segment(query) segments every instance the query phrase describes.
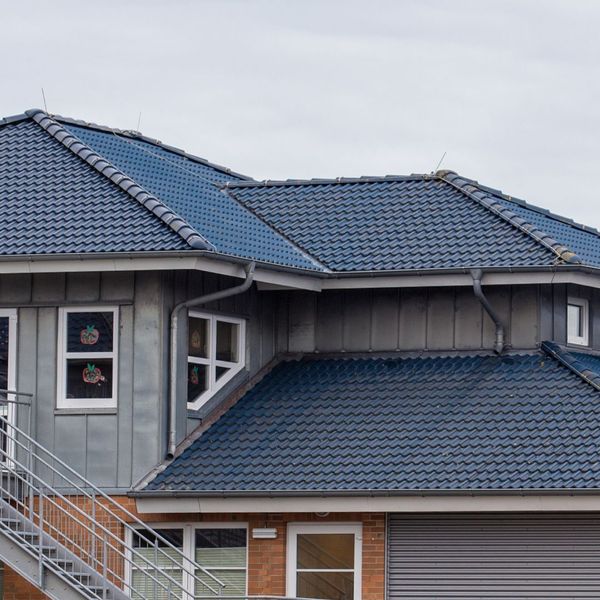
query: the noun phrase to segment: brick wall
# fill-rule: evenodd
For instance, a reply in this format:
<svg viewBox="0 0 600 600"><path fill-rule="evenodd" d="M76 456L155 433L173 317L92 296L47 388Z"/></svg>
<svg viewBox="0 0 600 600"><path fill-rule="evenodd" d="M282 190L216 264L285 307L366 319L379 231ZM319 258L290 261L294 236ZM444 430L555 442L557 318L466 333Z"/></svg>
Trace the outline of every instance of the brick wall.
<svg viewBox="0 0 600 600"><path fill-rule="evenodd" d="M360 522L363 527L362 556L362 600L383 600L385 592L385 513L333 513L321 518L314 513L222 514L165 514L137 515L144 521L149 523L174 522L240 522L247 523L249 528L248 565L248 594L286 595L286 557L287 527L290 522L332 523L341 522ZM5 600L41 600L46 597L7 567L5 573ZM251 530L257 527L277 528L277 538L270 540L252 539ZM114 498L128 510L135 514L135 500L125 497Z"/></svg>

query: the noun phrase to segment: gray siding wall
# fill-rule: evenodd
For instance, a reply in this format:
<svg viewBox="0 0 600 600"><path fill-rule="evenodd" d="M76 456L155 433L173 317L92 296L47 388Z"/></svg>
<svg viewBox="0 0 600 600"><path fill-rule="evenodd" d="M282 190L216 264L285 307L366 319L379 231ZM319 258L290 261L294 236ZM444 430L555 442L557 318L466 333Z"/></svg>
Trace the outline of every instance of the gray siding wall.
<svg viewBox="0 0 600 600"><path fill-rule="evenodd" d="M277 344L278 352L366 352L427 350L469 350L492 349L494 340L494 325L469 288L433 288L429 289L399 289L328 291L319 294L308 292L280 292L278 311L279 316ZM507 341L515 349L533 349L542 339L540 328L540 286L517 286L513 287L489 287L484 291L507 327Z"/></svg>
<svg viewBox="0 0 600 600"><path fill-rule="evenodd" d="M159 406L165 374L160 361L161 331L164 326L160 309L162 292L161 275L156 273L89 273L72 274L3 275L0 279L0 305L18 308L17 388L21 391L32 393L33 433L40 442L81 473L108 489L127 488L162 458L164 450L160 442L164 425L160 416ZM73 411L56 409L58 307L81 304L118 305L120 315L118 405L117 410Z"/></svg>

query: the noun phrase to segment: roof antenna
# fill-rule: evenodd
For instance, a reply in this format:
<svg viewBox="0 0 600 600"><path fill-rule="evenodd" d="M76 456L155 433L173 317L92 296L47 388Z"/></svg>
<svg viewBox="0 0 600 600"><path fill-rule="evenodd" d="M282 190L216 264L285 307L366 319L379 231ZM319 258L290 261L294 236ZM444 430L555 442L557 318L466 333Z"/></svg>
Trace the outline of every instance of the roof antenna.
<svg viewBox="0 0 600 600"><path fill-rule="evenodd" d="M445 150L437 165L433 172L434 173L438 171L443 161L446 156L446 152Z"/></svg>
<svg viewBox="0 0 600 600"><path fill-rule="evenodd" d="M43 99L44 109L46 113L48 113L44 89L42 86L41 91Z"/></svg>
<svg viewBox="0 0 600 600"><path fill-rule="evenodd" d="M137 127L136 131L139 133L140 131L140 127L142 112L140 111L138 116Z"/></svg>

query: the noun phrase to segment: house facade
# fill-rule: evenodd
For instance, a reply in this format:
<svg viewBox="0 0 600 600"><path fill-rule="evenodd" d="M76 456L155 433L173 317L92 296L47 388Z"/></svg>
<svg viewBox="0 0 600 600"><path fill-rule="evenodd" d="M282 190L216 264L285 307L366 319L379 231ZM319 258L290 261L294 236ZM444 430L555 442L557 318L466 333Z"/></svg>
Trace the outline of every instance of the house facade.
<svg viewBox="0 0 600 600"><path fill-rule="evenodd" d="M0 509L0 557L3 562L3 598L123 598L277 597L358 600L421 598L590 598L600 594L600 270L600 233L448 171L423 175L258 182L133 132L120 131L35 111L0 121L0 388L4 389Z"/></svg>

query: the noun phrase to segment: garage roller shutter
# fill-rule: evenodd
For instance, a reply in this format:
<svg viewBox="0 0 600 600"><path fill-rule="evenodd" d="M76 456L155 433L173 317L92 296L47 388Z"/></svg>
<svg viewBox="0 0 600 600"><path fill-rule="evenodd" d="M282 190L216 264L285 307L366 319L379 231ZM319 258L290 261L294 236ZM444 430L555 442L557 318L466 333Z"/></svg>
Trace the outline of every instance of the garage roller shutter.
<svg viewBox="0 0 600 600"><path fill-rule="evenodd" d="M412 599L427 600L450 598L477 599L565 599L600 598L600 517L594 516L510 516L460 516L437 518L422 516L390 515L388 525L388 600Z"/></svg>

